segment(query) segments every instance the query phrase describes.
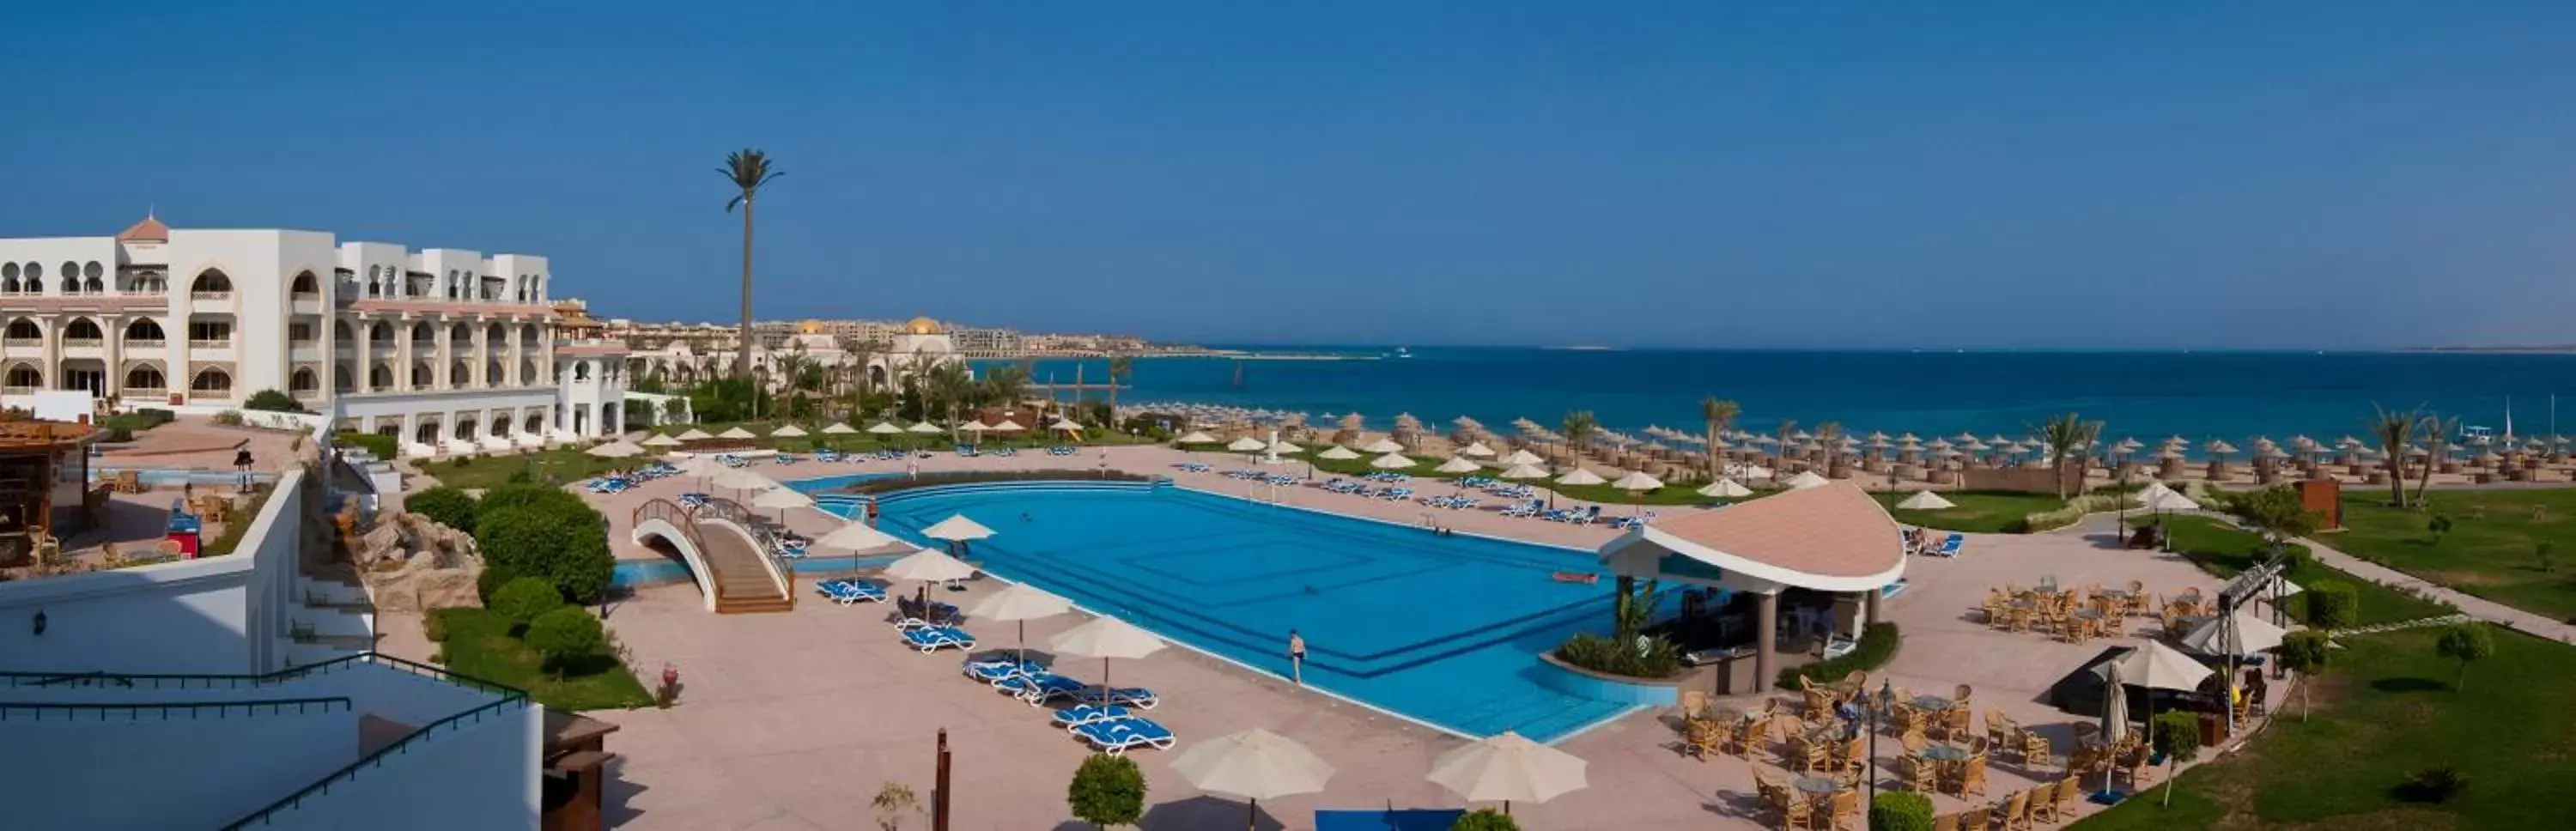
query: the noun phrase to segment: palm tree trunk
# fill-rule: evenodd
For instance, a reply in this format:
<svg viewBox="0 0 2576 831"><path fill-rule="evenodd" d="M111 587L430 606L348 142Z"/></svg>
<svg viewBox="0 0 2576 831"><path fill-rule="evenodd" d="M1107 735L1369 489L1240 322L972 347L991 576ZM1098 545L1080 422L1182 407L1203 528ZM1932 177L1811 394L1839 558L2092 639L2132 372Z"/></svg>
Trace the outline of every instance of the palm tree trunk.
<svg viewBox="0 0 2576 831"><path fill-rule="evenodd" d="M2383 464L2388 470L2392 502L2392 506L2403 508L2407 504L2402 464L2403 442L2393 446L2383 445L2393 448L2385 451Z"/></svg>
<svg viewBox="0 0 2576 831"><path fill-rule="evenodd" d="M736 364L736 375L749 378L752 358L751 330L753 317L752 303L753 247L753 222L754 200L747 192L742 204L743 224L743 240L738 354Z"/></svg>

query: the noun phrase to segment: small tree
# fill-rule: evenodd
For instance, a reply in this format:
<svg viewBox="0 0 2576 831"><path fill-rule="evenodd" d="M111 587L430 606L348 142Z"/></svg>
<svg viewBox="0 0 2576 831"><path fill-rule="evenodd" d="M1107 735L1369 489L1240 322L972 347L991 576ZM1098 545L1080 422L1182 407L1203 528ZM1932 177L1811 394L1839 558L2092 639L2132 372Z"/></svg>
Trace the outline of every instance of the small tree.
<svg viewBox="0 0 2576 831"><path fill-rule="evenodd" d="M2534 543L2534 557L2539 570L2545 573L2554 572L2554 564L2552 559L2553 543L2545 540Z"/></svg>
<svg viewBox="0 0 2576 831"><path fill-rule="evenodd" d="M2281 667L2300 676L2299 687L2302 721L2306 721L2308 716L2308 691L2330 660L2329 640L2323 632L2312 629L2289 633L2274 653Z"/></svg>
<svg viewBox="0 0 2576 831"><path fill-rule="evenodd" d="M599 621L581 607L559 606L538 616L529 624L524 639L527 644L538 651L544 662L560 678L563 665L570 660L596 654L604 645L604 636Z"/></svg>
<svg viewBox="0 0 2576 831"><path fill-rule="evenodd" d="M2332 629L2351 626L2356 622L2358 596L2355 586L2342 581L2321 581L2307 587L2305 605L2309 625L2322 629Z"/></svg>
<svg viewBox="0 0 2576 831"><path fill-rule="evenodd" d="M247 410L293 413L302 413L306 412L292 396L285 392L272 388L258 391L246 399L243 406Z"/></svg>
<svg viewBox="0 0 2576 831"><path fill-rule="evenodd" d="M2190 712L2172 711L2157 715L2150 726L2152 749L2165 756L2167 787L2162 803L2163 807L2170 807L2176 770L2179 764L2195 759L2201 746L2200 741L2198 717Z"/></svg>
<svg viewBox="0 0 2576 831"><path fill-rule="evenodd" d="M2485 624L2471 622L2456 625L2447 630L2436 643L2437 655L2455 660L2459 663L2458 675L2455 681L2455 692L2464 690L2465 674L2470 664L2492 657L2495 651L2495 643Z"/></svg>
<svg viewBox="0 0 2576 831"><path fill-rule="evenodd" d="M2295 489L2285 485L2247 491L2227 498L2225 506L2228 513L2245 525L2259 532L2270 542L2280 543L2314 534L2322 524L2322 516L2306 507Z"/></svg>
<svg viewBox="0 0 2576 831"><path fill-rule="evenodd" d="M1077 818L1103 828L1113 825L1125 825L1137 822L1142 816L1147 788L1141 771L1132 759L1095 752L1080 765L1069 786L1068 799L1072 814Z"/></svg>
<svg viewBox="0 0 2576 831"><path fill-rule="evenodd" d="M469 535L474 532L477 503L474 497L458 489L442 485L426 489L404 499L405 509L433 521Z"/></svg>
<svg viewBox="0 0 2576 831"><path fill-rule="evenodd" d="M1519 831L1520 827L1511 816L1489 808L1465 813L1450 827L1450 831Z"/></svg>
<svg viewBox="0 0 2576 831"><path fill-rule="evenodd" d="M922 813L918 798L913 790L906 784L890 781L885 783L871 801L878 827L883 831L899 831L904 820Z"/></svg>
<svg viewBox="0 0 2576 831"><path fill-rule="evenodd" d="M1869 831L1931 831L1935 826L1935 807L1928 797L1918 793L1899 791L1880 792L1874 799L1869 812Z"/></svg>
<svg viewBox="0 0 2576 831"><path fill-rule="evenodd" d="M2442 544L2444 538L2454 527L2454 520L2446 512L2434 512L2427 521L2427 529L2432 535L2432 546L2437 548Z"/></svg>
<svg viewBox="0 0 2576 831"><path fill-rule="evenodd" d="M556 587L545 579L533 577L519 577L508 582L495 593L490 604L492 610L510 620L514 626L529 626L538 617L563 607L563 600Z"/></svg>

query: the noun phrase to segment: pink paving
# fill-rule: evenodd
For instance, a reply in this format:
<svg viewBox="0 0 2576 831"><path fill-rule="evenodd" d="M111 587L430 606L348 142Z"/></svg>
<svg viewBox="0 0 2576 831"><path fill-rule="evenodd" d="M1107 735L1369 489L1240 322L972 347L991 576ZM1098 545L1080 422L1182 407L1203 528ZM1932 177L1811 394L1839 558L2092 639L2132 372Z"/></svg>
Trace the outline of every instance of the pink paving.
<svg viewBox="0 0 2576 831"><path fill-rule="evenodd" d="M845 828L871 825L867 800L888 780L930 790L933 733L947 727L956 758L956 829L1051 829L1067 821L1063 786L1087 750L1036 710L960 676L957 652L923 655L903 647L877 606L803 602L789 614L716 616L702 611L696 588L685 584L643 590L607 618L646 676L668 662L681 668L687 689L676 709L595 713L624 727L612 748L623 756L610 798L611 821L634 829ZM2143 583L2159 594L2218 583L2177 557L2113 550L2077 535L1973 536L1958 560L1913 560L1909 588L1883 608L1908 636L1887 676L1913 691L1944 694L1970 683L1979 715L1993 708L2062 739L2077 717L2039 703L2046 687L2113 643L2078 646L1984 628L1973 611L1989 585L2030 584L2052 574L2064 585ZM1119 683L1154 687L1166 701L1149 715L1174 730L1182 744L1258 726L1303 741L1339 770L1325 793L1263 802L1273 827L1308 828L1315 808L1456 807L1458 799L1424 780L1432 759L1463 741L1180 648L1115 668ZM1668 708L1635 713L1558 743L1589 762L1591 787L1540 805L1515 805L1515 814L1534 828L1753 828L1751 766L1778 771L1774 746L1743 758L1685 758ZM1333 495L1310 488L1282 488L1280 498L1302 505L1403 522L1429 515L1459 530L1561 545L1596 546L1615 532ZM1228 828L1241 821L1242 803L1196 793L1165 767L1171 753L1139 750L1150 788L1146 829ZM620 557L657 557L625 541L626 514L645 499L685 491L692 484L665 480L619 495L593 498L610 516ZM1150 447L1110 450L1112 468L1164 474L1186 457L1226 467L1237 459ZM1061 459L942 458L924 461L924 470L1069 466ZM760 466L781 480L891 467L897 463L829 465ZM2034 783L2021 768L1998 762L1982 805ZM1183 485L1242 495L1248 486L1213 474L1180 475ZM1028 624L1033 645L1082 619L1069 615ZM1011 629L992 624L974 628L987 649L1011 644ZM833 521L811 512L791 512L789 522L818 534ZM1880 742L1882 785L1894 774L1895 741ZM1945 795L1934 798L1939 811L1957 811L1971 804ZM1086 661L1068 661L1064 669L1082 678L1098 671ZM979 580L960 605L999 585Z"/></svg>

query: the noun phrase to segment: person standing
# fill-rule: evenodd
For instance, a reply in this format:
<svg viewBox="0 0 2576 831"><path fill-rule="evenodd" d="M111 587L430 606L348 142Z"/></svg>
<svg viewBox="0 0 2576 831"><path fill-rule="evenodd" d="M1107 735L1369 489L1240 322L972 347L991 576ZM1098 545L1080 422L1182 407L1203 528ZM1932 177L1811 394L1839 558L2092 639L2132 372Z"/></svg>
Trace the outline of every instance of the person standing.
<svg viewBox="0 0 2576 831"><path fill-rule="evenodd" d="M253 457L245 441L245 445L237 449L234 461L239 483L238 489L246 491L250 488L251 480L251 472L254 462Z"/></svg>
<svg viewBox="0 0 2576 831"><path fill-rule="evenodd" d="M1292 681L1298 686L1302 687L1302 665L1306 657L1307 649L1305 642L1298 630L1292 628L1288 641L1288 653L1292 669Z"/></svg>

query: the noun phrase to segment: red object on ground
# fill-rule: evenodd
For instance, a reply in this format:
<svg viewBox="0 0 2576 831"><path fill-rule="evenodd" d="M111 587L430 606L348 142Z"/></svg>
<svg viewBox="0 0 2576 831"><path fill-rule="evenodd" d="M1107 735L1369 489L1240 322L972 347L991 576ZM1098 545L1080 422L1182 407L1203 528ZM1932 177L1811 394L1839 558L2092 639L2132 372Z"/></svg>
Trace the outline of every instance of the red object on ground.
<svg viewBox="0 0 2576 831"><path fill-rule="evenodd" d="M167 539L179 543L182 559L194 559L200 552L200 534L193 532L172 532L167 535Z"/></svg>

